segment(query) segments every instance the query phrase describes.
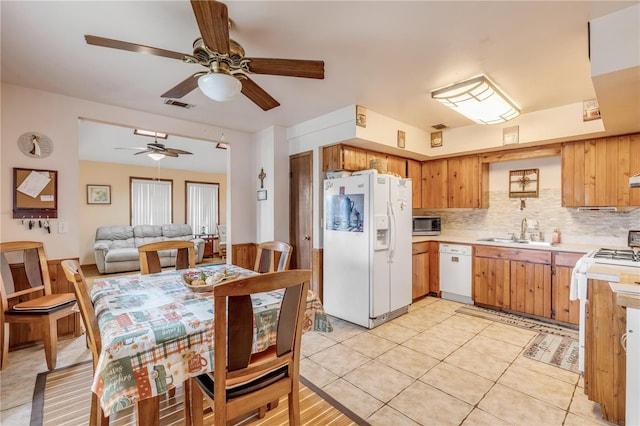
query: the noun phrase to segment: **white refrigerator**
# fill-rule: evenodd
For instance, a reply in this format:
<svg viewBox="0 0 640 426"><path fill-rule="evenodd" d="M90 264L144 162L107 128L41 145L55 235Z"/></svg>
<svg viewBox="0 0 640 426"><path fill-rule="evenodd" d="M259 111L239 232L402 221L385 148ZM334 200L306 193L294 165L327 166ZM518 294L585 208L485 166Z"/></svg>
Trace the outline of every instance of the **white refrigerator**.
<svg viewBox="0 0 640 426"><path fill-rule="evenodd" d="M412 231L411 180L377 173L371 169L349 177L324 180L323 269L323 305L328 314L371 329L407 312L412 300Z"/></svg>

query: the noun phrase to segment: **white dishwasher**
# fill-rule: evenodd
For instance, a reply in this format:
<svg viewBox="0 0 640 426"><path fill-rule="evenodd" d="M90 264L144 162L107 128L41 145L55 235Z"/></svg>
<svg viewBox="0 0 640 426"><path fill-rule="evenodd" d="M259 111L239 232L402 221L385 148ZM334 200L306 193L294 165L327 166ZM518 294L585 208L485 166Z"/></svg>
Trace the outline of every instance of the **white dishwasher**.
<svg viewBox="0 0 640 426"><path fill-rule="evenodd" d="M472 295L472 246L450 244L440 244L439 254L440 280L441 298L469 304L473 304Z"/></svg>

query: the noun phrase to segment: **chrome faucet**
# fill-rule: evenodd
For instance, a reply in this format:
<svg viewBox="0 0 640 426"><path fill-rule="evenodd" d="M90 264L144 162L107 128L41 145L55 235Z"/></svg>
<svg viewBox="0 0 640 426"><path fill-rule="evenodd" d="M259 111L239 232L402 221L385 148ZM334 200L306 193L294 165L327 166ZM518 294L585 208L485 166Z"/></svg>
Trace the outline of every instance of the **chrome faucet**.
<svg viewBox="0 0 640 426"><path fill-rule="evenodd" d="M526 230L528 226L527 219L525 218L523 218L521 224L520 240L521 239L526 239Z"/></svg>

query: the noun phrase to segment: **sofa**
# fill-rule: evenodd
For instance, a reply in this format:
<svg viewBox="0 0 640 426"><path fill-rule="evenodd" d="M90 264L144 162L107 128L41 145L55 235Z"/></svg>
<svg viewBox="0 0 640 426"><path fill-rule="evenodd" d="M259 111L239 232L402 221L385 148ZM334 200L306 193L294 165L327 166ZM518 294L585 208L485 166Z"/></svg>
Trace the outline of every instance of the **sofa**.
<svg viewBox="0 0 640 426"><path fill-rule="evenodd" d="M97 269L102 274L140 270L138 247L148 243L169 240L185 240L194 242L196 258L196 263L201 263L204 253L204 240L200 238L195 238L191 226L186 224L166 224L160 225L114 226L103 226L97 228L94 246L94 251ZM176 250L159 251L160 262L162 267L175 266Z"/></svg>

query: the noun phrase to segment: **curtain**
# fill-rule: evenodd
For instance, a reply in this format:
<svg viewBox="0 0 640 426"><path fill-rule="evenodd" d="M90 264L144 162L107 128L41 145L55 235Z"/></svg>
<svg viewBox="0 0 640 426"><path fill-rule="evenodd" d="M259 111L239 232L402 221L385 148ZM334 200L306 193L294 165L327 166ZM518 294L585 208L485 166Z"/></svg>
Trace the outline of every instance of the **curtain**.
<svg viewBox="0 0 640 426"><path fill-rule="evenodd" d="M219 184L187 182L186 184L187 192L186 196L187 210L187 223L192 227L194 234L214 234L218 223L218 217L219 207L218 203L219 197Z"/></svg>
<svg viewBox="0 0 640 426"><path fill-rule="evenodd" d="M132 226L141 225L159 225L172 223L172 181L165 181L145 179L131 179L131 222Z"/></svg>

